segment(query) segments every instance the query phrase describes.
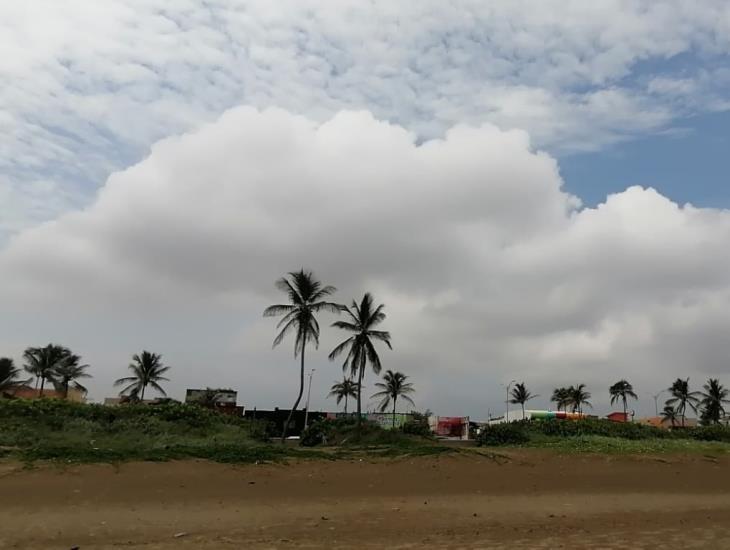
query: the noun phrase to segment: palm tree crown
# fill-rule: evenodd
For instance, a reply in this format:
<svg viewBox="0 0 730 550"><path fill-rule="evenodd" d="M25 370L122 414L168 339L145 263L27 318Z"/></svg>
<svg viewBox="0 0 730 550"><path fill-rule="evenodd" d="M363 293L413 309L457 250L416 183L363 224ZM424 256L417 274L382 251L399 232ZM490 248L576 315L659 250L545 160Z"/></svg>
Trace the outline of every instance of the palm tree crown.
<svg viewBox="0 0 730 550"><path fill-rule="evenodd" d="M568 405L572 406L572 411L575 412L582 413L584 405L592 408L591 402L587 401L591 398L591 394L586 389L586 384L580 384L577 386L570 386L567 391L569 396Z"/></svg>
<svg viewBox="0 0 730 550"><path fill-rule="evenodd" d="M569 388L562 387L558 388L555 388L551 397L551 401L556 403L557 410L566 409L571 403L571 397L570 393Z"/></svg>
<svg viewBox="0 0 730 550"><path fill-rule="evenodd" d="M678 416L676 410L670 405L665 405L665 406L661 414L662 422L671 422L671 427L675 427Z"/></svg>
<svg viewBox="0 0 730 550"><path fill-rule="evenodd" d="M318 348L320 329L315 314L324 311L339 313L344 307L324 299L336 291L335 287L322 285L311 272L302 269L297 272L289 272L289 278L283 277L276 282L276 287L287 294L289 303L269 306L264 312L265 317L283 316L276 326L280 330L273 342L273 347L279 345L288 333L295 331L294 353L301 358L300 377L300 387L298 396L283 428L282 443L286 437L286 433L294 411L300 403L304 387L304 356L307 343L312 343Z"/></svg>
<svg viewBox="0 0 730 550"><path fill-rule="evenodd" d="M384 382L379 382L374 385L382 390L372 395L372 398L382 398L378 408L383 412L388 408L392 400L393 408L393 427L395 427L395 417L397 401L399 397L415 406L415 402L408 396L415 391L411 383L405 381L409 378L401 372L394 372L388 369L383 377Z"/></svg>
<svg viewBox="0 0 730 550"><path fill-rule="evenodd" d="M685 427L686 409L688 405L695 413L697 410L697 405L699 401L699 392L691 392L689 389L689 378L684 380L679 378L670 386L669 391L672 397L666 401L666 404L671 406L675 409L677 413L682 419L682 427Z"/></svg>
<svg viewBox="0 0 730 550"><path fill-rule="evenodd" d="M72 354L68 348L53 344L48 344L47 346L35 348L31 347L26 349L23 355L25 362L24 368L30 374L36 377L36 387L40 383L39 397L43 395L46 380L52 380L55 372Z"/></svg>
<svg viewBox="0 0 730 550"><path fill-rule="evenodd" d="M2 357L0 360L0 397L4 391L18 384L28 382L19 380L18 377L21 371L20 369L15 367L14 361L10 358Z"/></svg>
<svg viewBox="0 0 730 550"><path fill-rule="evenodd" d="M703 421L707 423L719 423L721 418L727 414L723 405L730 404L730 391L721 384L718 379L710 378L703 387L704 391L702 394L702 413Z"/></svg>
<svg viewBox="0 0 730 550"><path fill-rule="evenodd" d="M639 399L635 393L631 384L624 379L623 379L610 386L609 391L611 397L610 401L612 405L618 401L621 401L623 405L624 419L626 419L627 411L627 399L630 397L634 399Z"/></svg>
<svg viewBox="0 0 730 550"><path fill-rule="evenodd" d="M523 381L522 383L517 383L511 391L511 397L510 402L514 404L520 404L522 408L522 413L523 421L525 418L525 403L534 398L538 395L532 394L527 388Z"/></svg>
<svg viewBox="0 0 730 550"><path fill-rule="evenodd" d="M336 403L339 405L344 398L345 401L344 413L347 413L348 397L357 398L357 383L348 378L344 378L342 382L337 382L332 385L331 390L327 397L336 397Z"/></svg>
<svg viewBox="0 0 730 550"><path fill-rule="evenodd" d="M71 353L67 358L55 367L52 374L52 381L56 389L63 394L64 399L68 397L69 386L86 393L88 389L78 382L78 379L92 377L86 371L90 365L80 365L80 356Z"/></svg>
<svg viewBox="0 0 730 550"><path fill-rule="evenodd" d="M357 377L357 415L358 431L361 421L361 391L367 363L371 365L373 372L379 374L382 367L378 353L372 341L377 340L385 343L389 349L392 349L389 332L374 329L386 318L383 304L374 307L374 299L368 291L363 297L359 305L354 300L350 308L343 308L349 317L349 321L337 321L331 326L344 330L353 334L333 349L329 356L329 360L334 360L343 353L347 353L343 365L343 371L350 371L352 377Z"/></svg>
<svg viewBox="0 0 730 550"><path fill-rule="evenodd" d="M126 385L121 391L120 396L129 393L136 396L143 402L146 387L150 386L158 391L165 397L167 392L158 384L162 381L169 381L169 379L163 376L171 367L163 365L161 355L147 351L143 351L141 355L135 354L133 357L133 362L127 367L133 372L132 376L121 378L115 381L114 386Z"/></svg>

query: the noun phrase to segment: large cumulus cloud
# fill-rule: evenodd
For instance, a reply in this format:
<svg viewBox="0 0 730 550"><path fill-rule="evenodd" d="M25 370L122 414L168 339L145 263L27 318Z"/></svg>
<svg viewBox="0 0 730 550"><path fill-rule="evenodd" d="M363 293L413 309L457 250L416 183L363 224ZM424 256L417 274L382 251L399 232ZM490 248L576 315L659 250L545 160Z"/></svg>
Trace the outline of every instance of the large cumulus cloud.
<svg viewBox="0 0 730 550"><path fill-rule="evenodd" d="M451 127L443 138L422 142L403 127L376 120L368 111L341 112L323 123L275 109L261 111L242 106L194 132L157 142L143 161L110 177L91 206L16 235L0 254L0 345L18 355L24 346L62 339L94 364L93 395L98 398L111 392L110 381L121 375L129 355L144 346L164 353L174 368L171 388L177 396L188 385L234 385L248 406L287 406L295 384L291 346L271 352L272 322L259 316L265 305L280 299L272 282L287 271L304 266L340 289L336 298L346 302L370 289L387 306L395 351L383 351L385 366L410 373L419 391L418 403L444 414L484 415L488 407L499 410L503 391L499 384L518 377L546 397L554 384L589 382L598 406L605 406L607 385L624 375L643 392L655 392L680 374L693 379L728 373L725 343L730 324L730 261L726 252L730 229L730 212L677 205L654 191L635 187L611 196L596 208L582 208L579 200L563 191L557 163L549 155L533 150L524 131L503 131L492 125ZM318 372L313 392L315 405L324 406L325 386L341 375L337 366L326 362L326 353L340 335L326 330L321 349L310 357ZM654 408L645 398L644 412Z"/></svg>

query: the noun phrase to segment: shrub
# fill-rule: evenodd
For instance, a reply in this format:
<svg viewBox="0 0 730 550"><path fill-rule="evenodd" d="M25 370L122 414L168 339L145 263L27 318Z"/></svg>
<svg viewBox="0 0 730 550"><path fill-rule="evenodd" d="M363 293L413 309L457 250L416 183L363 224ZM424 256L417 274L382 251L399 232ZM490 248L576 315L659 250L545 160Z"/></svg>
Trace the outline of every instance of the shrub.
<svg viewBox="0 0 730 550"><path fill-rule="evenodd" d="M527 430L528 426L527 422L511 422L513 423L496 424L485 427L478 436L477 443L480 446L520 445L529 442L530 438Z"/></svg>
<svg viewBox="0 0 730 550"><path fill-rule="evenodd" d="M703 426L688 430L686 434L694 439L704 441L713 441L726 442L730 443L730 427L716 424L716 425Z"/></svg>

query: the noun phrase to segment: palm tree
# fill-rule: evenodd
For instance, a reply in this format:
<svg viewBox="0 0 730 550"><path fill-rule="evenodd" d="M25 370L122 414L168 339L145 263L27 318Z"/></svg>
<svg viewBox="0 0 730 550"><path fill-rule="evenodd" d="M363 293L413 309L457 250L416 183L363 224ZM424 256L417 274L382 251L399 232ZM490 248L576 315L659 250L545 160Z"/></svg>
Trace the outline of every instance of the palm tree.
<svg viewBox="0 0 730 550"><path fill-rule="evenodd" d="M14 361L10 358L2 357L0 360L0 397L2 396L3 392L19 384L27 383L28 380L19 380L18 377L21 371L20 369L15 367Z"/></svg>
<svg viewBox="0 0 730 550"><path fill-rule="evenodd" d="M639 399L635 393L634 393L632 385L624 379L623 379L610 386L609 391L611 397L610 401L612 405L617 401L621 400L623 404L624 420L627 420L627 398Z"/></svg>
<svg viewBox="0 0 730 550"><path fill-rule="evenodd" d="M674 428L676 425L677 418L678 416L675 408L670 405L665 405L665 406L661 414L662 420L664 422L671 422L671 426Z"/></svg>
<svg viewBox="0 0 730 550"><path fill-rule="evenodd" d="M561 408L567 410L567 406L570 404L571 398L569 389L564 387L554 389L552 394L551 401L556 403L559 412Z"/></svg>
<svg viewBox="0 0 730 550"><path fill-rule="evenodd" d="M678 377L669 389L669 391L672 396L665 404L673 406L682 419L682 427L685 427L686 411L688 405L696 414L699 400L698 396L700 392L690 392L689 387L689 378L684 380Z"/></svg>
<svg viewBox="0 0 730 550"><path fill-rule="evenodd" d="M724 404L730 404L730 399L728 399L730 391L721 384L718 379L711 379L702 387L706 390L702 394L702 417L706 422L719 423L721 418L726 414Z"/></svg>
<svg viewBox="0 0 730 550"><path fill-rule="evenodd" d="M568 404L572 406L572 412L577 412L582 414L583 410L583 404L589 407L593 407L588 400L592 395L585 389L586 385L580 383L577 387L571 386L568 388L569 400Z"/></svg>
<svg viewBox="0 0 730 550"><path fill-rule="evenodd" d="M335 287L322 285L311 272L302 269L297 272L289 272L289 279L283 277L276 282L276 287L287 294L290 303L269 306L264 312L265 317L284 315L277 325L281 330L273 342L273 347L278 346L289 332L295 331L294 353L295 357L300 356L301 360L300 371L300 385L298 395L284 426L281 439L284 444L291 419L302 398L304 387L304 372L305 350L307 343L312 342L317 349L319 342L320 328L314 314L324 311L339 313L344 307L324 299L336 291Z"/></svg>
<svg viewBox="0 0 730 550"><path fill-rule="evenodd" d="M336 397L336 402L338 406L344 397L345 402L344 411L347 414L348 402L348 397L357 398L357 383L345 377L342 382L337 382L332 385L331 390L327 397Z"/></svg>
<svg viewBox="0 0 730 550"><path fill-rule="evenodd" d="M47 346L39 348L27 348L24 353L23 356L26 361L24 367L27 372L36 377L36 387L38 387L38 381L40 381L39 397L43 397L44 388L46 380L52 380L55 369L62 365L63 362L67 360L71 353L69 349L55 344L48 344Z"/></svg>
<svg viewBox="0 0 730 550"><path fill-rule="evenodd" d="M162 355L146 351L143 351L141 355L137 354L133 355L133 362L128 367L134 375L121 378L115 381L114 386L127 385L121 390L120 395L124 395L128 392L135 396L139 396L139 401L144 401L144 395L147 386L151 386L166 397L166 392L158 383L162 381L169 381L169 379L163 376L171 367L162 365Z"/></svg>
<svg viewBox="0 0 730 550"><path fill-rule="evenodd" d="M77 381L82 378L89 378L92 376L85 372L89 365L80 365L80 356L71 353L66 359L56 366L51 374L51 379L57 391L62 392L64 400L68 398L68 392L70 386L85 393L89 390Z"/></svg>
<svg viewBox="0 0 730 550"><path fill-rule="evenodd" d="M512 398L509 400L513 404L520 404L522 408L522 412L523 420L525 419L525 403L530 400L538 396L533 394L528 390L524 383L517 383L513 389L512 387L511 394Z"/></svg>
<svg viewBox="0 0 730 550"><path fill-rule="evenodd" d="M409 378L402 373L387 370L383 377L384 383L379 382L374 385L382 390L372 395L373 398L382 398L379 408L382 413L388 408L391 401L393 405L393 428L395 428L395 418L397 401L399 397L415 406L415 402L407 395L415 391L411 383L405 381Z"/></svg>
<svg viewBox="0 0 730 550"><path fill-rule="evenodd" d="M380 373L382 367L381 362L372 340L378 340L385 343L389 349L392 349L389 332L373 329L386 318L383 304L374 307L374 301L372 295L368 292L363 297L359 305L353 300L352 306L343 310L350 316L350 321L337 321L331 326L350 332L354 334L336 346L330 354L328 359L333 360L347 350L347 354L343 366L343 371L349 370L353 378L357 375L357 433L360 434L361 426L362 401L361 392L367 363L369 362L375 375Z"/></svg>

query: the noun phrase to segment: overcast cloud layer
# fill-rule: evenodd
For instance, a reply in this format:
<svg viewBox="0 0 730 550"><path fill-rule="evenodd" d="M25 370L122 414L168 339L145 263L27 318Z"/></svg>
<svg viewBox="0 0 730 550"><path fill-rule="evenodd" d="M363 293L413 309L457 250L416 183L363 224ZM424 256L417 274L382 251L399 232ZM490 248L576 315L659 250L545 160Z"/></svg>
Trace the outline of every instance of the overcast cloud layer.
<svg viewBox="0 0 730 550"><path fill-rule="evenodd" d="M201 123L215 120L225 109L244 104L261 108L277 106L322 122L342 109L368 109L378 117L400 124L424 139L439 137L454 124L491 122L503 129L520 128L529 132L535 144L552 152L594 150L631 137L677 130L678 121L691 114L728 109L730 76L726 57L730 48L730 4L723 0L688 1L563 0L532 2L414 0L410 2L315 1L143 0L88 2L87 0L0 2L0 209L0 243L21 229L91 202L95 190L111 172L139 161L157 139L195 129Z"/></svg>
<svg viewBox="0 0 730 550"><path fill-rule="evenodd" d="M443 138L419 143L416 133L377 119L367 111L343 111L322 122L282 110L239 107L198 130L157 142L145 160L110 177L91 206L15 235L0 254L0 348L18 358L26 345L56 341L70 346L93 365L92 394L96 399L112 393L111 382L123 374L131 354L145 348L162 353L172 367L171 395L179 397L186 386L234 386L245 406L289 406L296 391L296 366L290 341L273 351L274 321L260 317L266 305L282 300L272 283L287 271L304 266L340 289L335 298L345 303L369 290L388 307L385 328L393 333L394 351L382 351L384 366L410 374L417 389L416 403L442 414L482 416L501 407L502 383L518 378L543 396L534 405L544 406L554 385L587 382L599 410L607 410L607 386L621 377L629 377L644 400L639 410L651 413L654 403L646 394L668 386L675 376L690 376L694 386L711 374L727 378L730 323L730 212L678 205L652 190L635 187L610 197L597 208L582 208L578 199L562 191L557 163L550 155L534 150L526 131L503 131L493 125L452 127ZM340 376L340 366L326 362L326 354L342 336L325 329L321 349L309 355L315 374L313 406L334 408L324 400L327 387Z"/></svg>

